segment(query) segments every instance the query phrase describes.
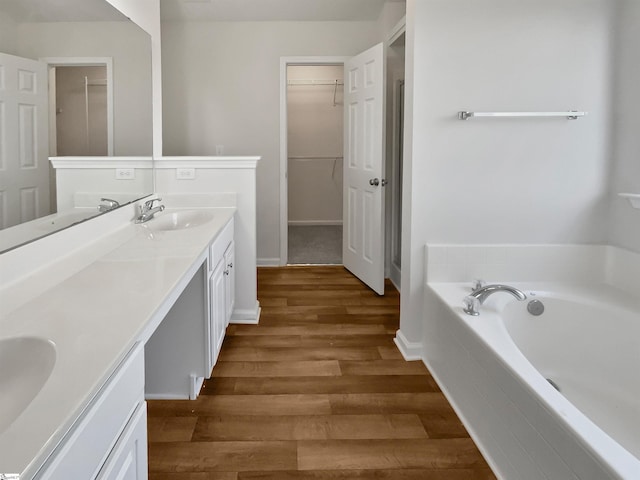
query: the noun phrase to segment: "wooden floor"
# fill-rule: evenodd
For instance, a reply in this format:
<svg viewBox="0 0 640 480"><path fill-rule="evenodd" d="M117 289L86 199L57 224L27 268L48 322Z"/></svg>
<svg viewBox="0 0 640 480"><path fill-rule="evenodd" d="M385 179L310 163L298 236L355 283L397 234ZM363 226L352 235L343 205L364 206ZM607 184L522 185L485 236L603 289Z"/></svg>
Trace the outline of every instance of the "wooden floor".
<svg viewBox="0 0 640 480"><path fill-rule="evenodd" d="M495 478L422 362L404 362L392 340L398 327L399 293L389 284L384 297L378 297L341 267L292 267L258 269L258 295L263 310L259 326L230 325L213 377L207 380L197 401L149 401L149 467L151 480L286 480L353 479L462 480Z"/></svg>

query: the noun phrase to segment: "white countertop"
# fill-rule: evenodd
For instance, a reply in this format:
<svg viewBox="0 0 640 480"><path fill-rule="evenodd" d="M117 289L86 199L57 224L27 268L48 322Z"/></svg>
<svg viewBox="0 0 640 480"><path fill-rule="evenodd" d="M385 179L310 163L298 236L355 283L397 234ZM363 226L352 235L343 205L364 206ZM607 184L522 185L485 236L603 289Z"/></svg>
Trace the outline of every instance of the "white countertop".
<svg viewBox="0 0 640 480"><path fill-rule="evenodd" d="M162 232L150 230L147 226L128 223L99 241L100 257L87 248L63 259L65 265L72 263L85 266L53 283L47 277L56 271L54 263L0 292L0 301L7 300L0 310L0 338L31 336L47 339L56 344L56 363L49 378L31 403L0 436L0 473L21 473L24 479L31 478L108 378L136 341L148 339L195 272L206 258L208 245L235 214L235 208L215 208L212 220L202 225L182 230ZM10 306L8 298L18 298Z"/></svg>

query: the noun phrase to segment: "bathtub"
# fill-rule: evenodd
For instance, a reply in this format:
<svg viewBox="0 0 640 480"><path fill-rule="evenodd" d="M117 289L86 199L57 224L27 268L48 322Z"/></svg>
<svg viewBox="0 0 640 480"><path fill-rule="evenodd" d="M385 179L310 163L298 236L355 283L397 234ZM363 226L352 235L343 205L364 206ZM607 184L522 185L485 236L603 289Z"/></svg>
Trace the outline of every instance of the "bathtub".
<svg viewBox="0 0 640 480"><path fill-rule="evenodd" d="M512 479L640 479L640 302L636 297L604 284L586 285L548 282L508 283L527 293L527 301L518 301L506 293L497 293L488 298L477 317L464 314L461 301L470 291L470 283L435 283L426 284L425 301L430 303L431 318L425 331L425 361L499 478ZM534 299L540 300L546 309L539 317L527 312L527 303Z"/></svg>

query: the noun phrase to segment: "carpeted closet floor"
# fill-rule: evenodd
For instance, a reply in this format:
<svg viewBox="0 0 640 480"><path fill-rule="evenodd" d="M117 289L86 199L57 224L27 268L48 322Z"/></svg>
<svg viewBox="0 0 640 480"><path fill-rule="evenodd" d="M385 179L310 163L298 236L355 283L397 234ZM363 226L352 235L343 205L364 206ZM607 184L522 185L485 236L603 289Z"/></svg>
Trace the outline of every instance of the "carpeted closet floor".
<svg viewBox="0 0 640 480"><path fill-rule="evenodd" d="M311 225L309 226L288 226L288 263L295 265L306 264L329 265L342 265L342 226L325 226Z"/></svg>

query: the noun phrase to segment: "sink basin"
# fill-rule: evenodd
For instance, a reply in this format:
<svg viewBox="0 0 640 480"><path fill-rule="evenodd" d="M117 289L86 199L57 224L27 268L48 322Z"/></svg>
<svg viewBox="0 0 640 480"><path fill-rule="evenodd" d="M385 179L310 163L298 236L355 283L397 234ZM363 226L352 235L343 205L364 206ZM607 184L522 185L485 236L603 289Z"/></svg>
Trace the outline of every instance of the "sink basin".
<svg viewBox="0 0 640 480"><path fill-rule="evenodd" d="M0 340L0 434L24 411L38 393L52 372L56 359L56 348L54 342L36 337L13 337Z"/></svg>
<svg viewBox="0 0 640 480"><path fill-rule="evenodd" d="M146 223L147 227L153 230L160 231L164 231L181 230L195 227L211 221L214 216L213 212L202 210L184 210L180 211L161 213Z"/></svg>

